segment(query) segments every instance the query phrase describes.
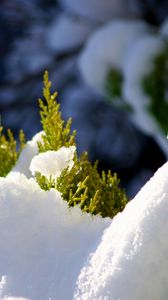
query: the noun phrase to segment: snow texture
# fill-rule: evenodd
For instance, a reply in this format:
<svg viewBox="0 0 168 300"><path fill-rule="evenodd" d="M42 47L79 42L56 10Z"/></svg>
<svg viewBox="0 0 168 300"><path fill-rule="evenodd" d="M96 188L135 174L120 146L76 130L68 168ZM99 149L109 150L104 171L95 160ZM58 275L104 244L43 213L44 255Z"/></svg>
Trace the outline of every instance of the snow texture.
<svg viewBox="0 0 168 300"><path fill-rule="evenodd" d="M68 167L70 170L73 166L74 162L73 160L76 149L74 145L70 147L61 147L59 150L55 151L49 151L36 155L32 160L30 166L30 170L34 176L36 172L40 172L43 175L47 177L47 179L53 178L54 179L58 178L63 170Z"/></svg>
<svg viewBox="0 0 168 300"><path fill-rule="evenodd" d="M123 212L117 215L109 227L105 232L99 245L95 253L91 256L90 260L81 272L79 278L74 300L135 300L149 299L156 300L167 299L168 291L168 245L167 241L168 231L168 224L167 220L168 210L168 162L158 170L154 176L142 189L137 195L126 207Z"/></svg>
<svg viewBox="0 0 168 300"><path fill-rule="evenodd" d="M134 1L126 0L84 0L86 1L80 0L59 0L59 2L62 6L64 10L65 9L73 13L87 18L93 21L97 21L102 22L106 21L112 18L121 17L126 17L137 16L139 13L138 7L135 5Z"/></svg>
<svg viewBox="0 0 168 300"><path fill-rule="evenodd" d="M78 275L88 256L91 252L95 250L105 228L110 225L111 220L102 218L98 216L94 216L84 213L77 207L70 209L67 204L56 190L44 191L40 189L34 179L27 179L24 175L17 172L12 172L5 178L0 178L0 280L0 299L7 297L18 297L27 298L33 300L42 300L51 299L68 300L73 299L73 294L75 285Z"/></svg>
<svg viewBox="0 0 168 300"><path fill-rule="evenodd" d="M123 62L127 48L134 43L136 39L141 37L149 32L149 26L142 21L120 20L116 20L111 22L110 22L98 30L89 38L85 48L79 58L79 68L83 77L87 84L93 88L100 93L104 93L104 87L107 74L112 69L122 70Z"/></svg>
<svg viewBox="0 0 168 300"><path fill-rule="evenodd" d="M92 25L86 22L82 19L73 17L65 14L62 14L54 20L51 24L46 34L46 43L50 48L53 52L57 53L69 51L73 50L78 47L85 41L89 34L93 31L95 27Z"/></svg>
<svg viewBox="0 0 168 300"><path fill-rule="evenodd" d="M126 207L123 212L118 214L113 220L84 213L77 206L69 208L67 202L63 200L59 192L54 189L47 191L42 190L33 178L29 178L18 172L28 173L29 162L33 173L40 167L45 174L54 173L67 166L71 167L75 149L74 145L69 148L62 147L59 151L50 151L34 156L37 151L37 140L41 139L41 132L32 139L32 142L28 142L20 159L17 172L11 171L6 178L0 177L0 299L5 300L57 300L135 300L149 299L156 300L167 299L168 289L168 248L167 244L168 226L167 218L168 212L167 200L168 196L168 162L159 169L154 176L142 189L138 194ZM23 161L26 161L26 168L23 167ZM52 166L51 162L57 162Z"/></svg>
<svg viewBox="0 0 168 300"><path fill-rule="evenodd" d="M38 148L37 144L38 140L40 143L42 140L42 134L44 134L43 130L34 136L32 140L27 142L24 148L21 153L17 162L12 171L15 172L19 172L24 174L28 177L31 177L32 175L29 169L30 164L33 157L38 154Z"/></svg>

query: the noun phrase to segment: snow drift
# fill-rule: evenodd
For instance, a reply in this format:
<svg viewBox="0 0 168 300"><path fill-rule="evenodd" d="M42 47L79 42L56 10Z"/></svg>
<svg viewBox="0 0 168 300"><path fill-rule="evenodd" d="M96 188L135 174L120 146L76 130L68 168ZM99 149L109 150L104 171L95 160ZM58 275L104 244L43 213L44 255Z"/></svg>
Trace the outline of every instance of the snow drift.
<svg viewBox="0 0 168 300"><path fill-rule="evenodd" d="M47 192L40 189L34 179L28 179L22 174L13 172L6 178L0 178L0 278L5 278L0 290L0 299L6 296L23 297L33 300L42 300L51 299L68 300L73 298L74 287L79 273L89 253L94 250L104 230L109 224L110 220L105 220L100 217L93 217L87 214L83 214L78 207L69 209L67 204L56 190L51 190Z"/></svg>
<svg viewBox="0 0 168 300"><path fill-rule="evenodd" d="M135 300L149 299L156 300L167 299L168 289L168 244L167 240L168 230L168 224L167 220L168 210L168 162L163 167L159 169L155 175L142 189L134 199L126 207L124 211L116 216L112 223L103 235L102 240L97 249L86 266L82 270L78 280L78 284L75 297L75 300L120 300Z"/></svg>
<svg viewBox="0 0 168 300"><path fill-rule="evenodd" d="M29 170L32 161L38 159L46 172L45 158L49 159L49 152L42 156L37 155L37 141L41 138L38 134L32 141L28 143L21 155L17 165L6 178L0 178L0 299L7 300L21 299L32 300L73 300L137 300L148 299L157 300L166 299L168 292L168 245L167 241L168 231L167 217L168 213L168 163L159 169L154 176L142 189L138 194L126 207L123 212L118 214L113 220L84 213L77 207L69 208L67 202L63 200L58 190L42 191ZM66 153L65 147L58 152L63 154L58 165L58 170L67 166L73 153L73 147ZM37 165L33 163L33 173ZM62 159L67 160L64 165ZM49 169L51 164L47 164Z"/></svg>

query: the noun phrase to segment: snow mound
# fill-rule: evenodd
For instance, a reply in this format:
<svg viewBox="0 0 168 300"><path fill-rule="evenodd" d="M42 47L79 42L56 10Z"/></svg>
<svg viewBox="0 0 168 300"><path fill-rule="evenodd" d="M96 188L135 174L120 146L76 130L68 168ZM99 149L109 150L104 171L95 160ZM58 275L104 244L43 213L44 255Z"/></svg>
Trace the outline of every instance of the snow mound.
<svg viewBox="0 0 168 300"><path fill-rule="evenodd" d="M81 272L79 277L74 300L80 300L134 300L150 299L155 300L167 299L168 289L168 244L167 240L168 232L168 224L167 220L168 210L168 162L158 170L154 176L142 189L137 195L126 207L124 211L116 216L112 223L103 235L102 240L97 249Z"/></svg>
<svg viewBox="0 0 168 300"><path fill-rule="evenodd" d="M168 158L168 148L166 138L161 130L158 125L153 115L147 110L151 100L150 97L146 94L142 85L142 82L145 76L149 75L152 70L154 60L158 55L164 51L165 47L165 43L164 39L160 36L152 34L147 35L142 37L134 43L130 49L130 51L126 53L123 69L124 77L125 79L123 85L123 94L124 98L129 105L133 108L134 112L132 116L133 121L138 128L147 134L154 136L159 145L162 149Z"/></svg>
<svg viewBox="0 0 168 300"><path fill-rule="evenodd" d="M142 85L142 81L144 77L148 75L151 71L153 67L153 62L156 56L164 50L165 46L164 40L159 36L153 34L149 34L142 37L134 43L127 53L124 62L123 70L125 79L123 86L123 91L125 99L133 108L136 111L144 110L146 108L150 101L149 97L145 93Z"/></svg>
<svg viewBox="0 0 168 300"><path fill-rule="evenodd" d="M30 166L30 170L34 176L36 172L40 172L41 174L46 176L49 180L51 177L55 179L59 177L64 169L68 167L70 169L71 169L74 163L73 159L76 150L75 146L70 146L72 147L61 147L59 150L55 151L48 151L44 153L41 153L35 156L32 160Z"/></svg>
<svg viewBox="0 0 168 300"><path fill-rule="evenodd" d="M16 164L12 170L14 172L19 172L24 174L25 176L29 177L33 176L32 175L29 169L30 164L33 157L38 154L38 148L37 144L38 140L40 143L42 140L42 134L44 134L44 132L42 131L38 133L32 138L32 140L27 142L19 157L19 158Z"/></svg>
<svg viewBox="0 0 168 300"><path fill-rule="evenodd" d="M129 20L116 20L110 22L99 29L89 38L83 51L79 58L79 68L83 77L87 84L93 88L97 91L101 93L104 89L105 82L108 72L112 69L122 70L123 62L126 50L128 49L137 38L149 32L149 28L145 22L136 20L137 21Z"/></svg>
<svg viewBox="0 0 168 300"><path fill-rule="evenodd" d="M27 179L24 175L17 172L12 172L5 178L0 178L0 280L0 299L6 296L27 298L33 300L59 299L64 300L72 299L75 285L78 275L89 254L96 249L98 243L104 230L111 222L111 220L82 213L78 206L70 209L67 204L56 190L45 191L41 190L36 182L32 179Z"/></svg>

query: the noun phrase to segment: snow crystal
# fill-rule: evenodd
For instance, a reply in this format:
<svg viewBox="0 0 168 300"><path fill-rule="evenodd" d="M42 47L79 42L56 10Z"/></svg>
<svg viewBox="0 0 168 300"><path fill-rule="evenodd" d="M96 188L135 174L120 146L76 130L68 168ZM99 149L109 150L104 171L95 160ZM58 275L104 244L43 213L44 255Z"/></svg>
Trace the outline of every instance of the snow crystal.
<svg viewBox="0 0 168 300"><path fill-rule="evenodd" d="M167 220L168 210L168 162L158 170L154 176L142 189L134 199L126 207L123 212L117 215L113 220L112 224L107 228L97 249L81 272L79 279L74 300L116 300L120 299L125 300L135 300L149 299L156 300L167 299L168 289L168 245L167 241L168 231L168 224Z"/></svg>
<svg viewBox="0 0 168 300"><path fill-rule="evenodd" d="M98 216L92 216L81 211L78 207L68 208L67 202L63 201L59 193L53 189L47 192L40 189L40 188L33 178L27 179L24 175L17 172L12 172L5 178L0 178L0 274L0 278L5 275L5 283L1 288L1 299L9 294L12 297L22 297L34 300L41 299L39 300L53 299L70 300L73 296L74 288L78 275L88 256L97 246L104 230L112 221Z"/></svg>
<svg viewBox="0 0 168 300"><path fill-rule="evenodd" d="M105 80L108 73L110 69L116 69L121 70L122 68L124 56L127 49L133 42L135 40L139 37L146 34L149 29L145 23L141 21L115 20L102 27L98 30L90 37L86 46L79 58L79 68L84 79L88 85L89 85L97 91L101 93L104 91Z"/></svg>
<svg viewBox="0 0 168 300"><path fill-rule="evenodd" d="M38 149L37 142L42 140L42 134L44 134L43 130L34 136L32 140L27 142L24 148L21 153L17 162L12 171L14 172L18 172L22 173L28 177L31 177L32 175L29 169L30 163L33 157L38 154Z"/></svg>
<svg viewBox="0 0 168 300"><path fill-rule="evenodd" d="M44 153L41 153L35 156L32 160L30 166L30 170L34 176L36 172L40 172L41 174L46 176L49 180L52 175L52 178L58 178L63 170L63 169L67 168L71 169L74 163L73 159L76 150L75 146L70 146L72 147L61 147L59 150L55 151L48 151Z"/></svg>

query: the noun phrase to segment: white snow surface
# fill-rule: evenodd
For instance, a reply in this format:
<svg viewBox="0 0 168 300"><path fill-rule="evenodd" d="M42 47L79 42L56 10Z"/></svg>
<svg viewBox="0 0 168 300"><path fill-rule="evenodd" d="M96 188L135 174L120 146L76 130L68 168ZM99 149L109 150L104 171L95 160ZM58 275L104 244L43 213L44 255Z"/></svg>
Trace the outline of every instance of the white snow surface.
<svg viewBox="0 0 168 300"><path fill-rule="evenodd" d="M70 209L65 201L62 200L60 195L56 190L44 191L40 189L34 179L27 179L24 175L17 172L12 172L5 178L0 178L0 278L0 299L13 299L21 297L33 300L44 300L48 299L53 300L68 300L73 299L73 294L75 285L78 275L88 256L91 252L95 250L105 228L109 226L111 220L102 218L98 216L94 216L84 213L77 207Z"/></svg>
<svg viewBox="0 0 168 300"><path fill-rule="evenodd" d="M81 272L79 277L76 291L75 300L135 300L149 299L156 300L167 299L168 291L168 245L167 241L168 231L168 224L167 220L168 210L168 162L158 170L154 176L142 189L137 195L126 207L123 212L117 215L109 227L105 232L99 245L95 253L91 256L90 260Z"/></svg>
<svg viewBox="0 0 168 300"><path fill-rule="evenodd" d="M61 14L52 22L46 34L46 44L51 48L53 52L58 53L62 52L69 51L78 47L84 42L90 33L94 30L95 26L91 25L90 23L86 22L82 19L73 17L65 14Z"/></svg>
<svg viewBox="0 0 168 300"><path fill-rule="evenodd" d="M37 140L41 139L41 132L28 143L22 156L17 172L11 171L6 178L0 177L0 300L7 300L120 300L135 300L149 299L156 300L167 299L168 289L168 245L167 241L168 231L167 217L168 213L168 162L162 166L131 202L129 202L123 212L118 214L113 220L84 213L77 207L69 208L67 202L63 200L58 190L43 191L33 178L27 178L23 173L27 173L30 163L34 160L32 172L36 170L35 158L44 171L53 172L51 162L56 160L51 155L50 151L43 157L39 155L35 156L37 151ZM71 167L74 151L73 146L68 150L64 147L54 153L60 161L58 168L54 168L54 172L65 165ZM24 160L27 164L24 169Z"/></svg>
<svg viewBox="0 0 168 300"><path fill-rule="evenodd" d="M75 146L71 146L69 147L61 147L59 150L55 151L49 151L36 155L32 160L29 168L32 173L34 176L36 172L40 172L40 173L48 178L49 180L51 176L54 179L58 178L63 170L68 167L70 170L73 166L74 162L73 160L76 149L76 147Z"/></svg>
<svg viewBox="0 0 168 300"><path fill-rule="evenodd" d="M59 2L65 10L70 11L70 12L87 18L93 21L97 21L102 22L106 21L112 18L121 17L121 18L125 17L129 17L138 16L139 12L138 8L132 0L100 0L84 0L86 1L80 0L59 0Z"/></svg>
<svg viewBox="0 0 168 300"><path fill-rule="evenodd" d="M82 75L86 83L91 87L100 93L104 93L104 87L107 74L112 69L122 70L123 64L125 57L125 53L129 48L135 41L137 39L147 34L150 30L148 26L145 22L136 20L114 20L103 26L99 29L89 38L83 51L79 57L78 65Z"/></svg>
<svg viewBox="0 0 168 300"><path fill-rule="evenodd" d="M42 140L42 134L44 134L44 132L42 131L38 133L32 138L32 140L27 142L19 157L19 158L16 164L13 168L12 171L15 172L19 172L24 174L28 177L31 177L32 175L29 169L29 167L33 157L38 154L38 148L37 144L38 140L40 143Z"/></svg>

